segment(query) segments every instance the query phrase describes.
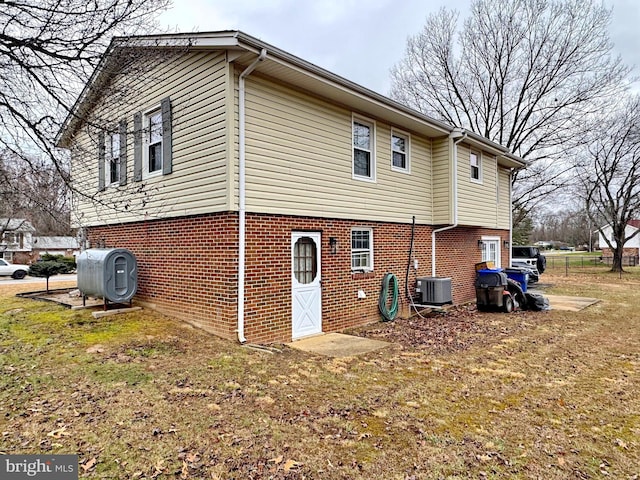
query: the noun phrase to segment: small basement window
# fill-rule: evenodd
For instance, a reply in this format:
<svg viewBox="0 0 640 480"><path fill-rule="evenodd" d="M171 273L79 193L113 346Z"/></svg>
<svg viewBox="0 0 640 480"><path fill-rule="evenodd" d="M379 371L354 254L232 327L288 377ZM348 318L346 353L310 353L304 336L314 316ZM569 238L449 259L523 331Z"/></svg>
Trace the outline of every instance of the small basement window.
<svg viewBox="0 0 640 480"><path fill-rule="evenodd" d="M370 228L354 228L351 233L351 248L352 270L373 271L373 230Z"/></svg>

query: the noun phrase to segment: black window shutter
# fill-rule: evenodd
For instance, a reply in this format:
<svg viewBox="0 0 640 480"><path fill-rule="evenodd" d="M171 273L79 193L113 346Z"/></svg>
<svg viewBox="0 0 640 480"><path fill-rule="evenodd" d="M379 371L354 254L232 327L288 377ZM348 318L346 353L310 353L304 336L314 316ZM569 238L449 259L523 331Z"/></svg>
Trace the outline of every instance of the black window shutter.
<svg viewBox="0 0 640 480"><path fill-rule="evenodd" d="M172 119L170 98L166 96L161 102L162 128L162 148L163 174L168 174L172 173L172 127L171 123Z"/></svg>
<svg viewBox="0 0 640 480"><path fill-rule="evenodd" d="M122 185L126 185L127 181L127 136L126 134L127 124L126 120L121 120L119 124L119 134L120 146L119 157L120 161L119 184Z"/></svg>
<svg viewBox="0 0 640 480"><path fill-rule="evenodd" d="M98 135L98 191L101 191L105 189L105 132L101 131Z"/></svg>
<svg viewBox="0 0 640 480"><path fill-rule="evenodd" d="M134 181L141 181L142 179L142 114L143 113L139 112L134 115Z"/></svg>

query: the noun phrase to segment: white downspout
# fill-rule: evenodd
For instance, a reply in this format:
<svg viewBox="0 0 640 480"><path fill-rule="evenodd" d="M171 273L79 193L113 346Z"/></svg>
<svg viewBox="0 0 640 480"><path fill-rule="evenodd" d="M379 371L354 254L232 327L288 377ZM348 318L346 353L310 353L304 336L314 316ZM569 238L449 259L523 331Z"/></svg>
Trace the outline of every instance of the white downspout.
<svg viewBox="0 0 640 480"><path fill-rule="evenodd" d="M448 226L437 229L432 232L432 243L431 247L432 255L432 277L436 277L436 234L451 229L458 227L458 192L457 151L457 145L467 137L467 132L463 130L457 129L450 133L449 138L453 140L453 163L452 168L453 172L452 185L453 209L453 224Z"/></svg>
<svg viewBox="0 0 640 480"><path fill-rule="evenodd" d="M238 281L237 336L240 343L246 343L244 331L245 275L246 222L246 193L245 170L246 157L245 140L245 79L254 70L258 63L264 60L267 54L267 50L263 48L260 53L257 59L246 68L239 76L239 210Z"/></svg>

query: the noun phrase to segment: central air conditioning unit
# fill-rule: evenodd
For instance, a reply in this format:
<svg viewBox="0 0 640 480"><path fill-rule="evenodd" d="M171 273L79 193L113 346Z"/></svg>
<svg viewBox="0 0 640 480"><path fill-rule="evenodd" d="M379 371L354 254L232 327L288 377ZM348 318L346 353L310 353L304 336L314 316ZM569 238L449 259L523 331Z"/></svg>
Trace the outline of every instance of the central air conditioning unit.
<svg viewBox="0 0 640 480"><path fill-rule="evenodd" d="M424 305L440 305L452 303L452 283L451 278L445 277L417 277L416 292L420 298L420 302Z"/></svg>

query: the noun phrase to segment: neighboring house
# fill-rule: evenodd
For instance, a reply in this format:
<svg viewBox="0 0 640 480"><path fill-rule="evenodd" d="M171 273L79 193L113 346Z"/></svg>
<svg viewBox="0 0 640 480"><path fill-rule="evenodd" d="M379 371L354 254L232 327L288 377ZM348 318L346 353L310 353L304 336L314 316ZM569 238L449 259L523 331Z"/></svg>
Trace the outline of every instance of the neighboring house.
<svg viewBox="0 0 640 480"><path fill-rule="evenodd" d="M77 238L69 236L33 236L32 260L36 260L44 254L59 255L63 255L68 257L77 256L79 252L79 244Z"/></svg>
<svg viewBox="0 0 640 480"><path fill-rule="evenodd" d="M623 265L638 265L640 258L640 232L624 244L623 249ZM608 225L603 227L599 231L599 246L601 247L603 260L606 264L611 264L613 259L613 252L606 242L605 237L609 239L613 246L617 244L613 238L613 231L612 226ZM625 237L629 237L640 229L640 219L631 219L625 228Z"/></svg>
<svg viewBox="0 0 640 480"><path fill-rule="evenodd" d="M32 249L32 237L36 230L31 223L26 219L6 218L0 218L0 257L12 263L21 264L29 263L29 254Z"/></svg>
<svg viewBox="0 0 640 480"><path fill-rule="evenodd" d="M474 264L487 259L509 266L511 173L525 162L489 140L432 119L239 31L116 38L58 134L57 145L71 150L73 185L83 194L75 197L77 223L91 246L124 247L135 253L138 263L138 300L222 336L257 343L280 342L369 323L379 318L377 302L384 273L395 273L404 299L405 277L409 279L408 291L415 292L416 277L451 277L454 303L474 300Z"/></svg>

